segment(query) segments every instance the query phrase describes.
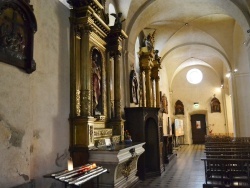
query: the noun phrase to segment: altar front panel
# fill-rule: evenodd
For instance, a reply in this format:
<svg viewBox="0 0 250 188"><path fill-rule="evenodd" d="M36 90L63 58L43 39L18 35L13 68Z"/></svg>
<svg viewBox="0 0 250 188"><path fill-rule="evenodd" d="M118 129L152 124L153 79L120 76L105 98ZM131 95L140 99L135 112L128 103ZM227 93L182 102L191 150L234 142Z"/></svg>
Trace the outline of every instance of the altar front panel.
<svg viewBox="0 0 250 188"><path fill-rule="evenodd" d="M108 169L109 173L107 173L100 177L99 182L100 187L129 187L138 182L139 178L136 176L137 172L137 166L138 160L141 154L145 151L143 147L144 143L132 143L131 145L117 144L113 149L106 147L102 147L95 150L89 150L89 162L94 162Z"/></svg>

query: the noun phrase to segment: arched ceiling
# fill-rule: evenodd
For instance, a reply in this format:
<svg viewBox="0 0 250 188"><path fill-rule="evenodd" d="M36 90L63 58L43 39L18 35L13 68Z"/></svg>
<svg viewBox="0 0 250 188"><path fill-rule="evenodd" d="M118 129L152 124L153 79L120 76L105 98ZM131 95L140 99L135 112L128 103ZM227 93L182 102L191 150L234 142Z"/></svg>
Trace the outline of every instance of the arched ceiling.
<svg viewBox="0 0 250 188"><path fill-rule="evenodd" d="M133 49L136 39L142 30L145 34L155 32L155 49L159 50L159 54L162 58L162 66L166 66L165 70L168 78L169 86L176 75L183 69L196 63L200 65L208 67L215 71L219 79L223 80L225 72L230 71L237 66L233 61L233 56L235 48L234 40L235 36L235 30L241 30L243 40L247 40L247 31L249 28L249 1L241 0L184 0L180 1L172 0L137 0L127 1L121 0L120 6L123 4L123 10L130 10L125 13L126 17L126 31L129 36L127 43L127 49ZM191 62L195 58L196 62Z"/></svg>

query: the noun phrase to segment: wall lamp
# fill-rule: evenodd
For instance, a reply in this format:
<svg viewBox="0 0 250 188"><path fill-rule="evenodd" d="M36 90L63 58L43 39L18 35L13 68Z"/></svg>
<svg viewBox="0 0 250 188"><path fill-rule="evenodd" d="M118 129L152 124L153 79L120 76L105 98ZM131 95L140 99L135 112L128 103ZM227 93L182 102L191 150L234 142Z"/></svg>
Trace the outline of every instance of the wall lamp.
<svg viewBox="0 0 250 188"><path fill-rule="evenodd" d="M198 102L194 102L194 107L198 107L199 105L199 103Z"/></svg>

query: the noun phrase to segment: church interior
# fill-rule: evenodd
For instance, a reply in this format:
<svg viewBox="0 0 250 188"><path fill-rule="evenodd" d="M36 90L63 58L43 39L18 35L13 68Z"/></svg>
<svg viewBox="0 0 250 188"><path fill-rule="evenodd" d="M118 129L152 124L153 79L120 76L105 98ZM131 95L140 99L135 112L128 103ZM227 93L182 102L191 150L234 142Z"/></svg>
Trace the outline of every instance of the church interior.
<svg viewBox="0 0 250 188"><path fill-rule="evenodd" d="M184 145L204 144L207 136L250 138L249 123L250 119L250 0L72 0L1 0L0 5L0 81L1 85L0 94L0 162L1 166L0 187L61 187L65 184L45 175L67 169L70 161L76 167L90 163L95 163L111 172L100 175L99 182L100 187L129 187L150 177L159 176L167 169L166 165L174 156L169 154L175 148ZM91 186L98 186L94 183L90 182Z"/></svg>

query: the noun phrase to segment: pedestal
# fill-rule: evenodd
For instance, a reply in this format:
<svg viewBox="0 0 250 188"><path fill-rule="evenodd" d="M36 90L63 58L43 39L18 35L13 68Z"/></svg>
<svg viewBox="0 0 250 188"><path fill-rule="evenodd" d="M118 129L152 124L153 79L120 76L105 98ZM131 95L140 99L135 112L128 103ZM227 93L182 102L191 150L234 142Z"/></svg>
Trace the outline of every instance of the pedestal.
<svg viewBox="0 0 250 188"><path fill-rule="evenodd" d="M174 155L173 148L173 136L171 135L167 135L169 136L163 136L163 146L164 150L163 148L164 154L164 161L165 163L169 163L176 155L175 153Z"/></svg>
<svg viewBox="0 0 250 188"><path fill-rule="evenodd" d="M95 163L108 169L109 173L104 174L99 180L99 187L113 187L117 188L122 187L130 187L136 183L140 179L136 176L137 170L137 165L138 159L143 152L145 151L143 147L145 143L133 143L129 145L121 144L117 144L114 149L112 149L105 147L99 148L96 150L89 150L89 162Z"/></svg>

